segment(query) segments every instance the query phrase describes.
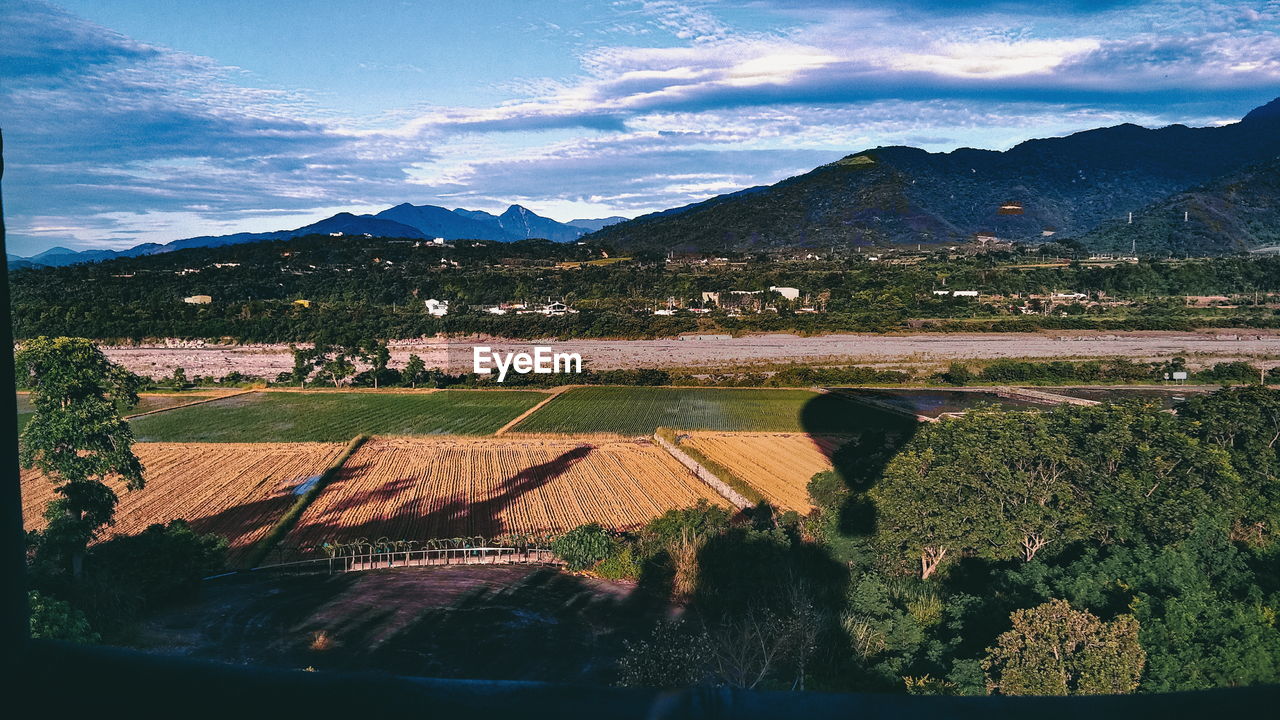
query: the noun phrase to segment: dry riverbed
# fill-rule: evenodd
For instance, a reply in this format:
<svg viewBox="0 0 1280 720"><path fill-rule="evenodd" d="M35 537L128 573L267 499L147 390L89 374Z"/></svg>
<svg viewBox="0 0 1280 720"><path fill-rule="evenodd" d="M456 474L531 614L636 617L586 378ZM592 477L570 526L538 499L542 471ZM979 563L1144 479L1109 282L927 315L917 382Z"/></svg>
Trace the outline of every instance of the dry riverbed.
<svg viewBox="0 0 1280 720"><path fill-rule="evenodd" d="M653 340L618 340L518 341L490 338L417 339L391 342L392 367L401 367L412 353L420 355L429 366L450 367L455 373L470 363L472 345L486 345L500 351L527 351L534 345L548 345L557 352L580 353L585 367L597 370L625 368L679 368L697 370L784 363L857 364L890 367L913 366L923 367L942 366L954 360L982 360L1015 358L1080 360L1085 359L1126 358L1136 361L1156 361L1184 355L1194 368L1230 360L1246 360L1268 367L1280 365L1280 334L1265 331L1205 330L1193 332L1156 332L927 333L903 335L839 334L805 337L786 334L767 334L736 337L709 335ZM109 358L137 373L154 377L169 376L176 367L183 367L188 375L221 377L233 371L272 379L293 367L288 345L221 345L194 343L103 347Z"/></svg>

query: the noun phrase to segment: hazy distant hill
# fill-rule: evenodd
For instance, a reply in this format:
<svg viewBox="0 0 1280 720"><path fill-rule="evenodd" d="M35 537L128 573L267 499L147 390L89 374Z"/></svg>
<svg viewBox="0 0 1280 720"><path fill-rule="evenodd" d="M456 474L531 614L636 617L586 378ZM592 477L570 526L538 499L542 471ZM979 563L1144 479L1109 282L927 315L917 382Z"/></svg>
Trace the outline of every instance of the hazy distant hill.
<svg viewBox="0 0 1280 720"><path fill-rule="evenodd" d="M1193 128L1178 125L1152 130L1128 124L1082 132L1060 138L1030 140L1003 152L968 149L936 154L909 147L885 147L854 154L800 176L613 225L591 234L587 239L632 248L714 251L862 244L961 243L984 231L1006 240L1076 237L1090 243L1098 239L1091 231L1187 189L1208 183L1280 152L1280 103L1280 99L1250 113L1241 122L1221 127ZM1249 245L1254 241L1234 234L1203 246L1227 248ZM1001 208L1020 204L1020 211L1003 215ZM1223 231L1235 233L1237 229L1223 225Z"/></svg>
<svg viewBox="0 0 1280 720"><path fill-rule="evenodd" d="M256 233L238 233L220 236L201 236L176 240L166 244L146 243L123 250L100 250L76 251L63 247L52 248L29 258L10 257L10 268L32 265L59 266L125 257L134 257L194 247L216 247L234 244L282 239L312 234L372 235L378 237L468 239L506 241L540 238L563 242L577 239L598 224L603 225L622 218L575 221L593 225L588 227L567 224L540 216L519 205L512 205L500 216L481 211L453 210L431 205L416 206L405 203L371 215L356 215L344 212L296 229Z"/></svg>
<svg viewBox="0 0 1280 720"><path fill-rule="evenodd" d="M576 219L568 221L568 225L579 227L589 231L595 231L607 226L626 221L627 218L620 216L610 216L610 217L594 219Z"/></svg>
<svg viewBox="0 0 1280 720"><path fill-rule="evenodd" d="M391 220L414 227L429 237L442 237L450 240L466 238L472 239L510 240L515 238L490 224L445 208L431 205L416 206L405 203L378 213L376 217Z"/></svg>

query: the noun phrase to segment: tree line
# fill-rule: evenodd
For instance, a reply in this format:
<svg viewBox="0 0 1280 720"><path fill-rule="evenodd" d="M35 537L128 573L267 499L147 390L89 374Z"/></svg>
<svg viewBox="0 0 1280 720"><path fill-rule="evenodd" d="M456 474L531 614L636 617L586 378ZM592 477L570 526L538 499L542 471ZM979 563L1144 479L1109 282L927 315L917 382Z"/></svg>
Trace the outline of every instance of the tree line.
<svg viewBox="0 0 1280 720"><path fill-rule="evenodd" d="M1274 619L1280 600L1280 452L1280 392L1255 386L1226 389L1185 402L1175 415L1138 401L1027 412L982 409L940 422L866 432L833 455L835 470L816 474L808 486L815 510L804 517L762 504L737 515L709 506L669 512L638 532L618 534L587 525L559 539L555 549L575 568L665 588L686 607L681 620L653 624L650 634L630 641L618 667L620 684L643 686L723 685L761 688L883 691L919 694L1091 694L1187 690L1280 682L1280 629Z"/></svg>
<svg viewBox="0 0 1280 720"><path fill-rule="evenodd" d="M579 264L608 250L536 241L467 244L447 249L379 238L306 238L187 250L64 267L18 269L11 273L13 324L17 338L63 335L123 341L151 338L229 338L241 342L339 342L352 337L407 338L444 334L482 334L517 338L550 337L653 338L714 327L733 332L871 332L908 328L930 331L1030 331L1038 329L1178 330L1210 326L1277 327L1276 312L1246 300L1245 307L1193 312L1162 299L1190 296L1280 293L1280 257L1228 257L1189 261L1156 261L1107 267L1079 265L1041 267L1026 250L972 257L925 256L914 264L875 263L855 257L789 263L762 257L727 266L667 264L660 258L637 258L609 265ZM937 298L932 289L977 289L988 295L1071 291L1142 303L1137 309L1092 309L1064 315L1017 315L999 304L981 304L966 298ZM702 306L701 293L767 289L772 286L797 287L822 313L795 313L802 303L776 299L777 312L735 317L720 311L708 317L652 315L671 298ZM571 316L492 315L480 308L508 301L542 301L562 298L581 312ZM431 298L451 301L449 315L438 318L425 313L424 301ZM183 297L211 295L210 304L186 304Z"/></svg>

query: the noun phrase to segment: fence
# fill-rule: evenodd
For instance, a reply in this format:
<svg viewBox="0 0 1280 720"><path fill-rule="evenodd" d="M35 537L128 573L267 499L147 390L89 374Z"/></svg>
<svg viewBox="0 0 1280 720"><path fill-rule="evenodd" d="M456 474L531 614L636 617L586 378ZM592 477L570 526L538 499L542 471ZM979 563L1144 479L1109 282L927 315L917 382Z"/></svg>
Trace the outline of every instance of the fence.
<svg viewBox="0 0 1280 720"><path fill-rule="evenodd" d="M443 547L420 549L394 549L363 553L335 554L331 556L265 565L253 568L252 571L323 572L336 573L402 567L460 565L544 564L555 565L562 564L550 549L525 547L483 546L479 547Z"/></svg>

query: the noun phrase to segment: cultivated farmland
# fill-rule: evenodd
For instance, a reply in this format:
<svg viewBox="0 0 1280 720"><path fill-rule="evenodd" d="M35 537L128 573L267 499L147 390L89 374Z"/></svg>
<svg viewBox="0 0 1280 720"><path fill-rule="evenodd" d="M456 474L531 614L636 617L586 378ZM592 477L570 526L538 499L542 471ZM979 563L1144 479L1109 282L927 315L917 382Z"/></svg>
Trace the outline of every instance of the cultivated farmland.
<svg viewBox="0 0 1280 720"><path fill-rule="evenodd" d="M176 406L198 401L210 397L226 393L216 392L187 392L183 393L152 393L140 394L138 404L133 407L124 407L119 410L122 415L133 415ZM17 394L18 420L19 429L23 429L34 413L34 408L30 401L30 393L22 392Z"/></svg>
<svg viewBox="0 0 1280 720"><path fill-rule="evenodd" d="M383 435L490 434L547 396L543 393L530 391L482 391L450 390L433 392L256 392L131 420L137 438L148 441L185 442L327 442L346 441L358 434Z"/></svg>
<svg viewBox="0 0 1280 720"><path fill-rule="evenodd" d="M130 492L118 481L108 481L120 500L113 525L106 527L107 536L136 534L152 524L185 518L196 531L221 535L229 541L233 559L259 539L295 500L294 490L305 480L322 472L344 449L341 443L235 444L226 443L202 444L138 443L133 448L146 467L144 489ZM53 483L36 471L30 469L21 473L24 527L41 530L46 524L43 515L47 505L55 496Z"/></svg>
<svg viewBox="0 0 1280 720"><path fill-rule="evenodd" d="M680 446L694 449L725 468L754 488L774 507L806 514L813 509L807 490L808 481L817 472L832 469L831 457L838 448L853 438L846 436L794 434L790 433L718 433L696 432L681 438Z"/></svg>
<svg viewBox="0 0 1280 720"><path fill-rule="evenodd" d="M619 529L635 528L669 509L692 506L702 499L725 507L728 503L662 450L646 441L611 440L588 443L563 439L448 438L374 439L359 449L304 514L284 543L298 547L358 538L408 540L477 535L491 537L508 533L562 532L589 521Z"/></svg>
<svg viewBox="0 0 1280 720"><path fill-rule="evenodd" d="M614 433L625 436L650 435L659 427L692 430L832 433L855 432L866 427L904 423L901 417L837 395L792 389L720 389L645 387L584 387L564 392L514 428L514 432L579 434L588 433Z"/></svg>

